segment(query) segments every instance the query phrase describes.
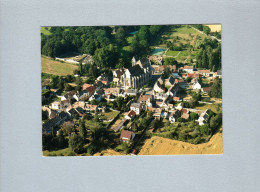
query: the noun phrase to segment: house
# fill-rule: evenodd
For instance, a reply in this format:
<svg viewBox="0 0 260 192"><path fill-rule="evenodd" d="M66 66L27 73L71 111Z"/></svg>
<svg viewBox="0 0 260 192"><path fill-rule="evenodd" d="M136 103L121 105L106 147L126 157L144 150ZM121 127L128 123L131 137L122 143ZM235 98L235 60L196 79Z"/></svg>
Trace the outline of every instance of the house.
<svg viewBox="0 0 260 192"><path fill-rule="evenodd" d="M203 87L205 88L201 88L201 91L204 93L208 93L210 91L211 87Z"/></svg>
<svg viewBox="0 0 260 192"><path fill-rule="evenodd" d="M183 107L183 103L180 103L176 106L178 107L174 107L177 108L175 109L182 110Z"/></svg>
<svg viewBox="0 0 260 192"><path fill-rule="evenodd" d="M183 79L175 79L175 83L179 85L179 87L185 89L187 86L186 80L185 82Z"/></svg>
<svg viewBox="0 0 260 192"><path fill-rule="evenodd" d="M165 85L166 87L170 87L175 83L175 79L171 74L169 78L165 80Z"/></svg>
<svg viewBox="0 0 260 192"><path fill-rule="evenodd" d="M148 107L152 107L152 104L154 99L153 95L141 95L139 98L139 102L144 105L147 105Z"/></svg>
<svg viewBox="0 0 260 192"><path fill-rule="evenodd" d="M154 85L153 90L154 92L159 93L164 93L166 89L165 88L163 79L160 77L156 82Z"/></svg>
<svg viewBox="0 0 260 192"><path fill-rule="evenodd" d="M49 86L48 86L50 82L50 80L48 79L46 79L42 82L41 87L42 85L42 90L49 89Z"/></svg>
<svg viewBox="0 0 260 192"><path fill-rule="evenodd" d="M135 115L140 115L142 108L141 103L132 103L130 106L130 110L132 110L137 114Z"/></svg>
<svg viewBox="0 0 260 192"><path fill-rule="evenodd" d="M120 68L122 69L113 70L112 74L113 72L113 82L118 86L122 85L120 83L121 76L124 74L125 71L124 68Z"/></svg>
<svg viewBox="0 0 260 192"><path fill-rule="evenodd" d="M122 130L120 137L120 141L123 142L127 142L128 143L134 139L135 135L135 133L131 131L126 130Z"/></svg>
<svg viewBox="0 0 260 192"><path fill-rule="evenodd" d="M201 89L201 85L197 80L197 82L193 84L192 88L196 90L197 90Z"/></svg>
<svg viewBox="0 0 260 192"><path fill-rule="evenodd" d="M138 91L136 90L138 89L127 89L127 92L126 90L125 95L134 96L136 96Z"/></svg>
<svg viewBox="0 0 260 192"><path fill-rule="evenodd" d="M102 100L102 96L97 94L92 95L89 99L89 101L95 100L99 102Z"/></svg>
<svg viewBox="0 0 260 192"><path fill-rule="evenodd" d="M77 93L76 92L75 90L73 91L72 91L66 94L61 97L61 101L68 100L69 100L73 99L73 95Z"/></svg>
<svg viewBox="0 0 260 192"><path fill-rule="evenodd" d="M184 113L181 115L181 119L182 118L186 120L190 119L189 118L189 114L188 113Z"/></svg>
<svg viewBox="0 0 260 192"><path fill-rule="evenodd" d="M73 95L73 98L78 101L85 101L83 100L87 99L91 96L93 95L91 94L90 93L87 89L80 91Z"/></svg>
<svg viewBox="0 0 260 192"><path fill-rule="evenodd" d="M76 109L75 107L75 111L80 115L78 116L83 117L85 114L83 109L84 108L78 107Z"/></svg>
<svg viewBox="0 0 260 192"><path fill-rule="evenodd" d="M202 77L202 75L198 73L191 73L187 74L187 77L189 77L193 79L194 78L198 78Z"/></svg>
<svg viewBox="0 0 260 192"><path fill-rule="evenodd" d="M98 108L98 106L97 105L87 104L85 106L85 110L88 112L97 112Z"/></svg>
<svg viewBox="0 0 260 192"><path fill-rule="evenodd" d="M167 119L169 114L167 111L162 111L160 115L162 116L160 117Z"/></svg>
<svg viewBox="0 0 260 192"><path fill-rule="evenodd" d="M42 132L46 134L47 134L51 133L54 127L57 126L61 125L63 122L69 118L68 114L65 112L63 111L61 112L55 117L51 119L50 119L43 124L42 128Z"/></svg>
<svg viewBox="0 0 260 192"><path fill-rule="evenodd" d="M178 83L174 83L174 85L170 88L168 90L167 94L173 96L177 96L178 95L180 90L179 87Z"/></svg>
<svg viewBox="0 0 260 192"><path fill-rule="evenodd" d="M136 113L132 110L130 111L125 115L125 119L131 120L135 117Z"/></svg>
<svg viewBox="0 0 260 192"><path fill-rule="evenodd" d="M104 94L107 96L111 94L113 94L115 96L119 96L120 92L121 92L120 88L104 88Z"/></svg>
<svg viewBox="0 0 260 192"><path fill-rule="evenodd" d="M209 114L210 110L208 109L206 110L204 110L206 111L202 113L197 121L198 121L200 126L203 125L205 124L203 123L207 123L209 119Z"/></svg>
<svg viewBox="0 0 260 192"><path fill-rule="evenodd" d="M181 116L181 112L178 110L174 110L169 116L169 121L172 123L176 122L179 117Z"/></svg>
<svg viewBox="0 0 260 192"><path fill-rule="evenodd" d="M126 119L123 119L123 120L119 122L119 124L115 127L112 129L116 132L117 132L122 129L124 124L126 121Z"/></svg>
<svg viewBox="0 0 260 192"><path fill-rule="evenodd" d="M113 101L116 99L116 96L112 94L108 95L106 99L108 102Z"/></svg>
<svg viewBox="0 0 260 192"><path fill-rule="evenodd" d="M198 70L199 74L201 74L201 75L209 77L210 73L210 70Z"/></svg>
<svg viewBox="0 0 260 192"><path fill-rule="evenodd" d="M181 98L179 97L173 97L173 101L181 101Z"/></svg>
<svg viewBox="0 0 260 192"><path fill-rule="evenodd" d="M153 117L159 120L160 120L162 111L162 109L160 108L147 107L147 110L152 112L153 113Z"/></svg>
<svg viewBox="0 0 260 192"><path fill-rule="evenodd" d="M43 105L42 110L45 112L47 112L49 120L50 119L51 119L55 117L56 117L56 116L58 112L57 111L44 106Z"/></svg>
<svg viewBox="0 0 260 192"><path fill-rule="evenodd" d="M65 100L61 101L56 101L52 103L51 104L51 108L53 109L62 110L68 107L70 104L69 100Z"/></svg>
<svg viewBox="0 0 260 192"><path fill-rule="evenodd" d="M76 108L72 108L70 105L66 110L70 117L71 118L77 114L79 113L74 109Z"/></svg>
<svg viewBox="0 0 260 192"><path fill-rule="evenodd" d="M159 64L160 66L162 63L163 58L161 56L153 55L151 56L149 56L149 60L154 62L155 63Z"/></svg>
<svg viewBox="0 0 260 192"><path fill-rule="evenodd" d="M88 84L86 83L82 85L82 90L84 90L82 91L87 90L87 92L88 92L90 96L94 94L96 88L91 84Z"/></svg>
<svg viewBox="0 0 260 192"><path fill-rule="evenodd" d="M85 107L86 103L83 101L77 101L79 102L75 102L73 105L73 108L81 107L81 108L85 109Z"/></svg>
<svg viewBox="0 0 260 192"><path fill-rule="evenodd" d="M183 67L183 71L186 71L188 73L192 73L193 71L193 66L184 65L186 66Z"/></svg>
<svg viewBox="0 0 260 192"><path fill-rule="evenodd" d="M128 68L121 77L121 79L120 81L125 88L129 88L131 87L136 88L144 86L146 83L152 79L152 75L153 69L149 60L150 59L144 58L138 61L137 62L133 56L132 63L132 67Z"/></svg>

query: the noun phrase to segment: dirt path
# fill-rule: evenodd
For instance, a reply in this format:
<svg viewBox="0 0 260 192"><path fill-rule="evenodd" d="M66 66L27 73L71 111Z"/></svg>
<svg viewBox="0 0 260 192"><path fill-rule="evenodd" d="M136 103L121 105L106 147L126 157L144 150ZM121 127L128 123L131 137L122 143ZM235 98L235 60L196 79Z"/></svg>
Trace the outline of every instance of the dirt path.
<svg viewBox="0 0 260 192"><path fill-rule="evenodd" d="M172 155L193 154L222 154L223 152L223 141L222 130L221 130L213 136L208 143L205 143L196 145L179 141L155 136L150 139L147 140L141 150L138 154L139 155Z"/></svg>

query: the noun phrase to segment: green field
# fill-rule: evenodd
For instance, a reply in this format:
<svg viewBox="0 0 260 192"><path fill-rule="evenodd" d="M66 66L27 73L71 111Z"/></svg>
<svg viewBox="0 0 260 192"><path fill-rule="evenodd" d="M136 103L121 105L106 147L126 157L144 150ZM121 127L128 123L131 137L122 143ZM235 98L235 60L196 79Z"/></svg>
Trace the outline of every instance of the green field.
<svg viewBox="0 0 260 192"><path fill-rule="evenodd" d="M104 113L102 114L108 118L108 119L112 119L116 117L119 113L119 111L110 111L112 112Z"/></svg>
<svg viewBox="0 0 260 192"><path fill-rule="evenodd" d="M74 156L77 154L74 152L69 148L64 148L66 149L63 149L55 151L43 151L43 156Z"/></svg>
<svg viewBox="0 0 260 192"><path fill-rule="evenodd" d="M72 75L74 70L78 69L78 66L76 65L71 64L67 63L64 63L47 58L43 57L41 57L41 69L42 73L45 73L50 74L63 76L68 75Z"/></svg>
<svg viewBox="0 0 260 192"><path fill-rule="evenodd" d="M194 108L197 109L204 110L208 109L211 109L214 113L218 113L218 108L216 104L206 104L200 103L202 104L198 104L200 105Z"/></svg>
<svg viewBox="0 0 260 192"><path fill-rule="evenodd" d="M50 35L53 34L49 31L51 27L41 27L41 33L43 33L45 35ZM47 29L46 30L46 28L47 28Z"/></svg>
<svg viewBox="0 0 260 192"><path fill-rule="evenodd" d="M169 50L166 52L166 56L175 56L173 57L177 56L177 54L181 51L173 51Z"/></svg>

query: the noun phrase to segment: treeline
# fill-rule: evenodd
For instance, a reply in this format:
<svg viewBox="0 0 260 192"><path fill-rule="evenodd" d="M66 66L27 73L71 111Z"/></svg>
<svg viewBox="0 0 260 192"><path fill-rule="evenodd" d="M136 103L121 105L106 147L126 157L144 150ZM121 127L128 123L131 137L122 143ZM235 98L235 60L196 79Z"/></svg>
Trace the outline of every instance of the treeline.
<svg viewBox="0 0 260 192"><path fill-rule="evenodd" d="M163 26L156 25L152 26L118 26L112 27L108 26L100 27L51 27L50 29L51 35L47 35L41 34L41 54L53 58L72 52L79 52L85 54L89 54L93 56L94 62L99 68L104 68L108 67L110 68L126 66L127 67L130 63L131 58L134 56L139 59L142 57L147 56L150 50L150 46L159 38L162 31L168 28L168 26ZM132 42L127 43L127 37L129 37L129 32L136 32L133 36ZM129 51L122 50L125 45L131 46Z"/></svg>
<svg viewBox="0 0 260 192"><path fill-rule="evenodd" d="M205 38L201 41L198 41L196 46L197 46L196 48L200 49L196 57L196 67L198 68L202 68L209 69L214 72L220 69L221 69L221 44L216 40L215 39L213 40Z"/></svg>

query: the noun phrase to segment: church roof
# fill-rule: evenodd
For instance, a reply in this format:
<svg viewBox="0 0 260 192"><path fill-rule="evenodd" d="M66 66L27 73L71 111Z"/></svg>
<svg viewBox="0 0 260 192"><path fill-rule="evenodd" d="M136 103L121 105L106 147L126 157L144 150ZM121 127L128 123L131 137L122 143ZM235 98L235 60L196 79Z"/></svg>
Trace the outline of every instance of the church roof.
<svg viewBox="0 0 260 192"><path fill-rule="evenodd" d="M140 63L141 64L143 68L150 67L150 62L148 58L144 58L140 59L137 63Z"/></svg>
<svg viewBox="0 0 260 192"><path fill-rule="evenodd" d="M128 69L131 75L134 76L138 76L144 74L144 73L143 69L138 65L134 65L136 66L133 66Z"/></svg>

